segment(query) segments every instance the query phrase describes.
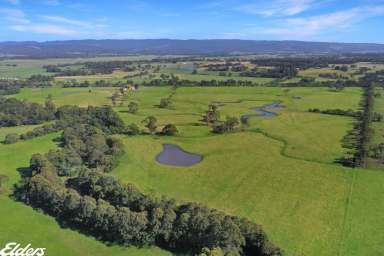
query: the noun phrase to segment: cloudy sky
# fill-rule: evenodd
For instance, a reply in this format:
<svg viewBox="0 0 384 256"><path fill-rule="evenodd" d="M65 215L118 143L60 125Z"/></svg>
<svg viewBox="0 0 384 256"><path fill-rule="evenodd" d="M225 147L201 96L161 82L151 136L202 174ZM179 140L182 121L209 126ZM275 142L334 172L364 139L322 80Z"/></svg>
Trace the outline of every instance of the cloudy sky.
<svg viewBox="0 0 384 256"><path fill-rule="evenodd" d="M384 43L384 0L203 0L110 0L106 1L96 0L75 1L69 0L0 0L0 41L32 41L61 40L93 38L97 39L106 38L154 38L197 39L216 38L225 39L288 40L355 42L369 42Z"/></svg>

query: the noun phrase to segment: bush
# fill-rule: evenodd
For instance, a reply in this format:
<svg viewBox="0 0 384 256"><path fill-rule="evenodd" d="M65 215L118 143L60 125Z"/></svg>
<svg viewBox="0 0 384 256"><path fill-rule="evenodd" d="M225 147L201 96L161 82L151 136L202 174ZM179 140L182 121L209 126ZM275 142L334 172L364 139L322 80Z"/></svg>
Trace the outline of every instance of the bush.
<svg viewBox="0 0 384 256"><path fill-rule="evenodd" d="M162 135L170 136L174 136L178 134L178 130L176 126L173 124L168 124L164 126L161 132Z"/></svg>
<svg viewBox="0 0 384 256"><path fill-rule="evenodd" d="M132 114L133 114L137 113L138 109L138 104L134 102L130 102L128 105L128 112Z"/></svg>
<svg viewBox="0 0 384 256"><path fill-rule="evenodd" d="M162 108L167 108L171 107L171 100L168 98L164 98L160 100L160 104L159 107Z"/></svg>
<svg viewBox="0 0 384 256"><path fill-rule="evenodd" d="M4 141L5 144L11 144L15 143L19 141L20 137L18 134L12 133L11 134L7 134Z"/></svg>
<svg viewBox="0 0 384 256"><path fill-rule="evenodd" d="M127 130L127 134L132 135L136 135L140 134L140 129L136 124L132 123L133 124L128 125Z"/></svg>

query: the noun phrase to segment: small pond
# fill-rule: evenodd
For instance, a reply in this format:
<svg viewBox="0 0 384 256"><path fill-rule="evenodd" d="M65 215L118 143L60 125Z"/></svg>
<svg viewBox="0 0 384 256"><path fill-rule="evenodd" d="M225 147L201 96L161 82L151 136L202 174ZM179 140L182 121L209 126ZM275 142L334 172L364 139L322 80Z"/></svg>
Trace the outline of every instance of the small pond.
<svg viewBox="0 0 384 256"><path fill-rule="evenodd" d="M196 164L202 161L203 157L200 155L187 152L178 146L173 144L163 144L163 150L156 157L156 161L162 164L174 166L184 167L188 167Z"/></svg>
<svg viewBox="0 0 384 256"><path fill-rule="evenodd" d="M275 102L259 107L252 109L257 113L255 114L247 114L242 116L241 118L244 119L248 119L254 117L262 116L263 117L273 117L277 115L276 113L268 111L270 109L274 109L281 108L280 102Z"/></svg>

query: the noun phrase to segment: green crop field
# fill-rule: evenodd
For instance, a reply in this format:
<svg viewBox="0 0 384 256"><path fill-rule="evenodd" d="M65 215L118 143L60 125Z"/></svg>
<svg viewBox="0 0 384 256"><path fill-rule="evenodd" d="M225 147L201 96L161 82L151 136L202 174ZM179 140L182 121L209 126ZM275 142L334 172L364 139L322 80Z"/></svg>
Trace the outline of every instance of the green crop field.
<svg viewBox="0 0 384 256"><path fill-rule="evenodd" d="M381 216L384 209L384 173L376 171L346 168L334 162L346 152L341 145L342 138L353 125L354 120L349 117L326 115L307 112L309 108L329 109L334 108L357 110L362 94L361 88L347 88L339 92L323 88L267 88L263 87L241 88L178 88L172 99L172 108L163 110L157 107L161 99L169 96L173 92L171 87L146 88L141 86L139 90L123 97L122 107L118 104L115 109L127 124L135 123L143 128L141 122L148 114L157 117L159 128L168 123L174 123L180 131L179 136L169 137L144 135L134 136L120 136L124 142L125 152L118 167L110 173L122 181L133 183L145 192L172 197L184 201L200 202L228 213L246 217L257 223L261 224L273 242L285 249L287 255L324 256L336 255L341 256L382 255L384 249L384 232L380 227L384 227L384 220ZM20 241L48 247L51 255L170 255L165 251L155 248L139 249L135 248L123 249L117 246L108 247L94 239L70 230L60 228L54 219L14 201L5 192L0 198L1 231L0 244L4 244L17 235ZM13 97L43 103L49 94L57 105L74 104L83 106L90 105L111 105L110 97L117 90L113 88L86 88L66 89L54 87L41 89L26 88ZM11 145L0 145L0 173L9 176L5 186L10 193L13 184L19 180L18 168L28 166L28 160L33 153L46 151L57 146L53 141L57 133ZM281 102L282 107L272 110L278 114L270 118L259 116L251 119L250 126L243 131L222 135L212 134L207 126L197 125L211 102L220 103L219 110L223 119L226 115L239 116L254 113L254 108L273 102ZM161 152L163 143L176 144L187 151L203 155L203 162L191 167L170 167L155 162L156 155ZM138 103L139 111L135 114L129 114L127 106L130 101ZM34 126L24 126L11 131L21 134ZM10 132L11 128L0 128L0 138Z"/></svg>

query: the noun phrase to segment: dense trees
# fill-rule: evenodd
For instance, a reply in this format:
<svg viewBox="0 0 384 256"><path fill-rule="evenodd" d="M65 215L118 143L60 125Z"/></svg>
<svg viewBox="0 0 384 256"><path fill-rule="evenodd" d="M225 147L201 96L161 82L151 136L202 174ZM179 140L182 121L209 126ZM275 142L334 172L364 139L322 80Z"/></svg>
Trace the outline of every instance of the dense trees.
<svg viewBox="0 0 384 256"><path fill-rule="evenodd" d="M58 108L56 114L59 124L65 127L71 124L88 124L96 127L104 132L108 134L124 133L125 129L125 124L115 111L109 106L97 107L90 106L86 108L82 108L77 106L63 106Z"/></svg>
<svg viewBox="0 0 384 256"><path fill-rule="evenodd" d="M103 107L94 107L90 106L86 108L82 108L77 106L63 106L56 109L55 105L48 99L44 107L38 104L25 102L22 102L15 100L16 104L13 103L13 98L11 103L4 104L5 108L3 110L10 114L4 114L0 108L0 124L4 126L11 126L26 124L34 124L45 121L55 120L55 122L43 125L25 133L19 136L15 134L9 134L4 142L8 144L15 143L20 139L25 140L55 132L57 132L66 128L82 124L87 124L95 127L108 134L121 134L126 133L127 129L124 123L118 115L112 108L107 106ZM34 106L32 109L23 109L22 107ZM9 113L19 113L21 110L21 114L15 116ZM38 111L44 114L37 115ZM32 115L32 121L29 119ZM0 107L1 105L1 98L0 100Z"/></svg>
<svg viewBox="0 0 384 256"><path fill-rule="evenodd" d="M59 176L70 176L84 168L105 172L111 171L118 163L118 157L123 153L123 147L120 141L112 137L106 137L102 131L95 127L90 125L78 125L65 128L61 138L63 149L61 150L52 150L47 154L47 158L55 167Z"/></svg>
<svg viewBox="0 0 384 256"><path fill-rule="evenodd" d="M20 81L16 80L8 80L0 79L0 95L9 95L18 93L23 85Z"/></svg>
<svg viewBox="0 0 384 256"><path fill-rule="evenodd" d="M9 126L13 126L35 124L39 124L46 121L50 121L55 119L55 107L51 104L43 106L39 104L25 101L21 101L14 98L0 98L0 127Z"/></svg>
<svg viewBox="0 0 384 256"><path fill-rule="evenodd" d="M227 215L221 212L198 204L190 203L179 204L172 199L164 198L157 198L143 194L132 185L126 185L119 183L114 177L102 175L98 172L86 171L81 172L77 177L71 178L64 184L56 177L53 166L48 166L45 158L36 155L30 165L37 170L17 185L15 192L15 197L24 202L41 209L47 213L56 217L58 221L86 233L91 234L101 240L126 245L136 245L140 246L155 245L178 252L194 255L201 252L208 253L215 251L220 251L227 255L247 255L278 256L283 254L281 250L269 242L266 235L259 226L245 219Z"/></svg>

